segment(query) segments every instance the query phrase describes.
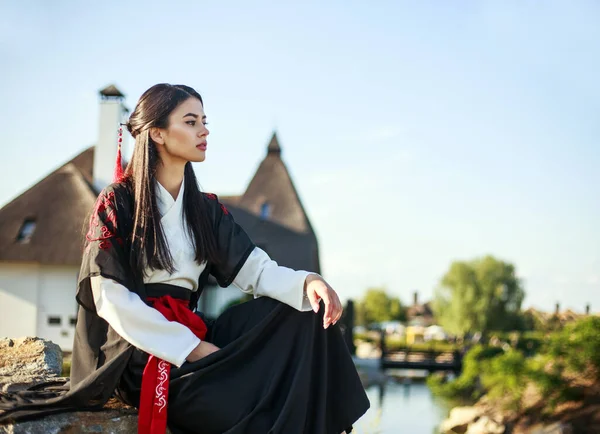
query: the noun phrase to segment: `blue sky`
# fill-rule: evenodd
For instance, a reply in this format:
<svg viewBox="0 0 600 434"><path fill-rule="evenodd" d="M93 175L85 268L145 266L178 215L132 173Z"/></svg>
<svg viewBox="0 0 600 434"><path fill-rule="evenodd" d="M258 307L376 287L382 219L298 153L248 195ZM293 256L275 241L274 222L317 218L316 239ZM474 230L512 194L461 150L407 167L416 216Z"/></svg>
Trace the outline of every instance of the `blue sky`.
<svg viewBox="0 0 600 434"><path fill-rule="evenodd" d="M241 194L264 155L271 133L276 128L283 150L283 156L319 237L324 276L343 298L359 297L367 287L384 285L408 304L415 289L427 300L452 261L491 254L515 264L528 293L524 305L550 310L556 302L581 312L588 301L600 312L600 147L597 139L600 133L600 3L594 1L366 2L349 1L307 2L213 2L199 1L90 3L43 0L26 2L0 2L0 54L3 78L0 84L0 128L4 135L0 149L0 205L4 204L97 140L98 90L113 82L126 94L130 109L145 89L158 82L187 83L203 95L211 131L207 161L195 167L204 190L224 194Z"/></svg>

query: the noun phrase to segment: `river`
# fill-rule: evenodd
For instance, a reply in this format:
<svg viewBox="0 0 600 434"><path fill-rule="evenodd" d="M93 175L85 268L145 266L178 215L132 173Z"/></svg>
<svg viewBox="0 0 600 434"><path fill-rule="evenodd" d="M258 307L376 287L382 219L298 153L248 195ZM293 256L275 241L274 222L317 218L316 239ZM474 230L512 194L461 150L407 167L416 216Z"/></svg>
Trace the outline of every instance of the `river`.
<svg viewBox="0 0 600 434"><path fill-rule="evenodd" d="M449 408L440 400L432 395L429 389L423 381L404 383L400 380L388 379L383 386L373 385L366 388L371 407L364 416L355 423L353 434L438 434L437 427L448 414Z"/></svg>

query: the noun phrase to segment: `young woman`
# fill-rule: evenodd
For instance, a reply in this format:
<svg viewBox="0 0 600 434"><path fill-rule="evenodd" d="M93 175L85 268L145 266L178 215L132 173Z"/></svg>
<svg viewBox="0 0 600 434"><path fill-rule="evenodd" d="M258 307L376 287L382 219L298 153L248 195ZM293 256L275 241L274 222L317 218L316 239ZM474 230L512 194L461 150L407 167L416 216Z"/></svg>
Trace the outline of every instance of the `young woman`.
<svg viewBox="0 0 600 434"><path fill-rule="evenodd" d="M157 84L143 94L125 126L135 139L135 149L124 175L101 192L91 217L78 285L77 300L80 305L68 392L46 399L47 407L5 406L1 419L102 406L114 392L122 401L139 408L139 432L164 433L167 424L173 433L235 434L248 433L335 434L351 431L352 425L370 406L337 325L343 309L336 293L319 275L278 266L264 251L256 247L215 195L200 193L191 163L205 161L208 132L202 97L190 86ZM222 287L233 283L255 299L227 310L212 324L207 324L193 310L210 273Z"/></svg>

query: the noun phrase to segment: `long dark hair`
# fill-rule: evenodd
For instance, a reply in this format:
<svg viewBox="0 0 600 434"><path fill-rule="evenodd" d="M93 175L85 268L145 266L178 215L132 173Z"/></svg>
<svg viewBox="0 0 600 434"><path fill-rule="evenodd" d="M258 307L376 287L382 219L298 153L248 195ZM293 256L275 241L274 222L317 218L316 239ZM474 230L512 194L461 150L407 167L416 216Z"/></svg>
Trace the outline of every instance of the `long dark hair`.
<svg viewBox="0 0 600 434"><path fill-rule="evenodd" d="M200 94L191 87L162 83L153 86L144 92L137 104L126 125L128 130L135 139L135 145L132 157L125 171L125 180L133 194L134 201L131 266L135 273L142 273L146 266L152 269L163 269L171 273L175 271L173 258L168 248L168 244L160 223L161 216L157 206L155 174L160 161L156 145L150 136L149 131L152 127L165 128L169 127L169 116L174 109L189 98L196 98L203 104ZM185 180L183 202L184 214L187 225L187 231L194 244L196 254L195 259L199 264L205 261L218 262L216 241L208 211L198 186L197 181L191 162L187 162L184 171Z"/></svg>

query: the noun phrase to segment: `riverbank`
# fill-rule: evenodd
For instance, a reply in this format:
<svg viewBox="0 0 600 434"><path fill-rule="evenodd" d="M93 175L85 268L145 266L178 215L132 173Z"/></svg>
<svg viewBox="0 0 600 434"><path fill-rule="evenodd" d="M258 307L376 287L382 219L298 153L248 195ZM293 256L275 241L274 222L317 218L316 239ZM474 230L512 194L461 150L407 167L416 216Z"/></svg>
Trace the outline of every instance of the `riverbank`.
<svg viewBox="0 0 600 434"><path fill-rule="evenodd" d="M463 356L463 368L460 376L451 382L438 375L428 377L428 384L434 393L447 399L476 402L473 406L454 409L443 426L443 432L511 434L548 433L557 434L600 433L600 317L591 316L579 319L557 330L547 331L537 343L514 339L512 343L502 342L498 345L475 345Z"/></svg>
<svg viewBox="0 0 600 434"><path fill-rule="evenodd" d="M441 433L518 434L595 434L600 433L600 383L594 380L594 374L589 372L567 375L568 386L573 394L573 399L558 403L549 410L548 405L548 398L532 383L527 384L518 409L508 409L506 400L499 398L494 399L484 396L474 406L463 406L452 408L449 416L440 427Z"/></svg>

